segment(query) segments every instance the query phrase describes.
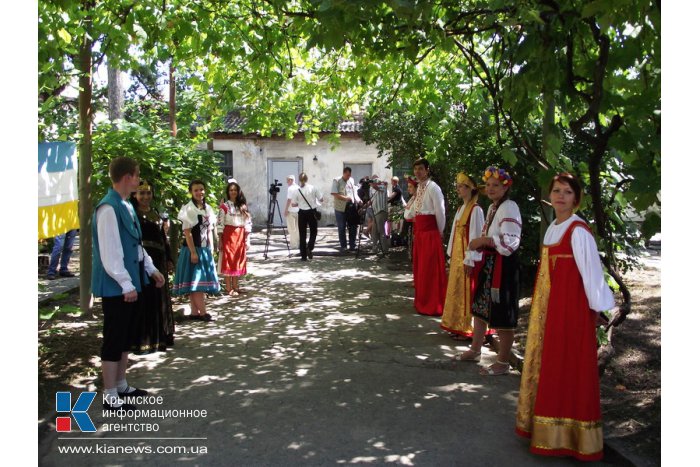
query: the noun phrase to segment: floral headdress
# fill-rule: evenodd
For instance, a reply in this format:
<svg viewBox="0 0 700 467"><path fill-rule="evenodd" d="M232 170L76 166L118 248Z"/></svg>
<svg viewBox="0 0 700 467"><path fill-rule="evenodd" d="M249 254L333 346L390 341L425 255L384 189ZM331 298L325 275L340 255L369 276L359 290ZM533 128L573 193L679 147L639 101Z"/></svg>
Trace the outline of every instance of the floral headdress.
<svg viewBox="0 0 700 467"><path fill-rule="evenodd" d="M504 186L510 186L513 182L512 178L508 172L503 169L493 166L489 166L485 171L482 178L485 183L489 178L495 177L500 180Z"/></svg>

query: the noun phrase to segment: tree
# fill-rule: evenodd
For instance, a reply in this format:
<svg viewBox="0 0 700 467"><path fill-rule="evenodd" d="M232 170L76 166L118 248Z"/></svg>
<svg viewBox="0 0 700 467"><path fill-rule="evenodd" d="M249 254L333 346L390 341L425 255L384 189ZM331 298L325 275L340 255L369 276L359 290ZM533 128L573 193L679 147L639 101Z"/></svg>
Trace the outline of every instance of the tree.
<svg viewBox="0 0 700 467"><path fill-rule="evenodd" d="M324 129L331 128L353 112L363 111L371 116L408 110L425 128L424 148L429 157L441 157L448 163L460 153L458 141L445 144L457 119L445 118L460 106L492 130L501 161L512 166L516 176L538 180L540 187L532 190L533 200L540 200L542 187L555 171L564 169L580 174L590 188L592 220L601 242L604 263L621 287L625 305L631 301L621 278L617 254L635 249L628 226L618 214L628 206L647 216L641 234L648 236L655 231L660 218L647 210L656 203L660 184L660 4L650 0L591 1L575 0L480 0L450 3L433 0L388 0L384 2L327 0L248 0L221 2L212 0L128 1L115 0L99 2L43 2L40 6L40 39L40 57L40 92L45 106L75 74L76 55L71 37L90 37L95 64L106 54L124 70L135 69L151 60L172 64L195 100L200 138L217 125L229 108L243 108L249 129L290 136L297 130L296 114L303 113L309 143ZM582 148L582 153L565 153L562 148ZM83 127L82 138L88 140L88 129ZM541 217L546 218L548 210L542 205Z"/></svg>
<svg viewBox="0 0 700 467"><path fill-rule="evenodd" d="M590 188L593 223L601 241L604 263L623 293L623 312L613 322L620 323L629 309L630 297L621 277L616 256L620 246L611 235L623 221L617 217L615 204L622 199L641 213L658 202L660 159L659 141L660 133L660 7L655 1L585 2L572 0L508 2L497 0L450 5L428 0L418 0L411 2L396 1L373 5L363 3L311 2L319 8L312 14L319 27L320 42L327 47L336 48L339 42L351 48L353 56L401 56L418 66L458 71L459 82L452 81L456 89L480 86L488 96L497 139L504 146L503 161L515 166L519 161L541 168L539 176L541 186L555 171L564 169L581 174ZM565 133L570 133L587 147L587 157L574 168L570 158L560 153ZM658 225L658 215L650 213L645 221L643 234L649 236ZM408 83L408 79L423 79L426 75L402 71L391 82ZM516 146L517 152L507 147L506 133ZM457 96L454 92L442 96L448 100ZM531 131L539 125L546 133ZM340 42L332 33L343 35ZM638 170L647 167L644 175Z"/></svg>

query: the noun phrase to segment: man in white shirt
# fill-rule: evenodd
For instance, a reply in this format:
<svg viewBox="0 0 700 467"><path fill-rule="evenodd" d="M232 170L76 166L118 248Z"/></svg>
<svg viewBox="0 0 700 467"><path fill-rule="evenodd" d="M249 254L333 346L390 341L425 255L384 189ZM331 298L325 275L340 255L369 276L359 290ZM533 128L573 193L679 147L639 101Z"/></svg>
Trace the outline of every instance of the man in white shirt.
<svg viewBox="0 0 700 467"><path fill-rule="evenodd" d="M306 173L302 172L299 176L300 186L293 196L292 205L299 207L299 234L300 240L299 245L301 256L301 261L306 261L312 259L317 233L318 221L315 216L317 208L323 201L323 196L317 188L307 183L309 178ZM307 226L310 231L308 242L306 238Z"/></svg>
<svg viewBox="0 0 700 467"><path fill-rule="evenodd" d="M405 218L414 220L414 242L413 251L415 292L414 299L414 306L419 314L442 316L447 284L444 250L441 237L445 227L445 214L444 197L440 188L429 176L429 163L425 158L420 158L413 163L414 174L419 182L415 199L405 211Z"/></svg>
<svg viewBox="0 0 700 467"><path fill-rule="evenodd" d="M294 249L299 248L299 237L298 218L299 206L292 206L292 202L295 191L299 190L299 186L295 182L295 175L289 175L287 178L288 191L287 189L287 201L284 214L287 222L287 227L290 237L290 247Z"/></svg>
<svg viewBox="0 0 700 467"><path fill-rule="evenodd" d="M92 294L97 297L102 297L103 320L103 341L101 353L101 362L104 385L103 408L107 410L129 410L136 408L127 401L148 395L146 391L129 386L126 380L126 372L132 332L131 325L133 314L138 312L138 301L142 286L148 283L148 276L161 288L166 281L143 248L141 231L138 219L128 198L137 189L139 182L139 169L136 161L127 157L117 157L110 163L109 170L112 186L97 206L93 216L92 229L93 248L92 253Z"/></svg>
<svg viewBox="0 0 700 467"><path fill-rule="evenodd" d="M351 251L356 249L357 225L348 223L346 213L346 207L348 203L356 203L358 200L355 191L355 187L354 180L351 176L352 169L346 166L343 170L343 175L334 179L331 188L331 194L334 199L334 207L340 245L341 251L345 251L349 245ZM346 236L346 229L349 235L349 242Z"/></svg>

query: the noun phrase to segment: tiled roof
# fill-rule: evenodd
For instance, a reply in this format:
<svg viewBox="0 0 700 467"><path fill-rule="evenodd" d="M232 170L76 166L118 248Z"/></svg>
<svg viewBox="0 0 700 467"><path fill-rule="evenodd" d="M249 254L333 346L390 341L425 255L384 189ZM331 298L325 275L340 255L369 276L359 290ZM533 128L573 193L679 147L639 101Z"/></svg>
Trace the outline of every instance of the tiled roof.
<svg viewBox="0 0 700 467"><path fill-rule="evenodd" d="M224 125L220 132L225 133L244 133L243 126L246 120L238 111L230 111L224 119ZM352 120L347 120L342 122L337 126L337 130L341 133L356 133L361 131L362 125L362 115L356 114ZM301 113L296 115L297 128L297 132L304 132L306 128L304 127L303 116ZM334 131L329 129L325 129L321 131L327 132ZM256 130L254 133L259 134Z"/></svg>

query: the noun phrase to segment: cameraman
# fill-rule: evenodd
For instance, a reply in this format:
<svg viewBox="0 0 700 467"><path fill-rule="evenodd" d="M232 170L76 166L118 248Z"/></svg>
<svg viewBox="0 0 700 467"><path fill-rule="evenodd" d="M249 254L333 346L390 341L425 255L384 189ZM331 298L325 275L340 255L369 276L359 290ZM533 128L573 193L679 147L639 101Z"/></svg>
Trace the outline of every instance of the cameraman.
<svg viewBox="0 0 700 467"><path fill-rule="evenodd" d="M371 237L373 246L372 250L373 254L378 252L378 242L381 242L382 250L384 254L388 253L389 245L389 240L386 234L386 230L385 226L388 219L387 200L387 182L380 181L377 175L372 175L370 182L370 197L372 210L374 219L373 225L371 231Z"/></svg>
<svg viewBox="0 0 700 467"><path fill-rule="evenodd" d="M332 180L331 193L334 199L334 207L341 252L346 251L348 244L348 240L346 236L346 229L349 235L349 246L350 251L356 250L356 241L357 225L352 223L348 222L347 210L348 204L356 204L358 200L355 191L354 181L351 175L352 169L346 166L343 170L343 175Z"/></svg>

